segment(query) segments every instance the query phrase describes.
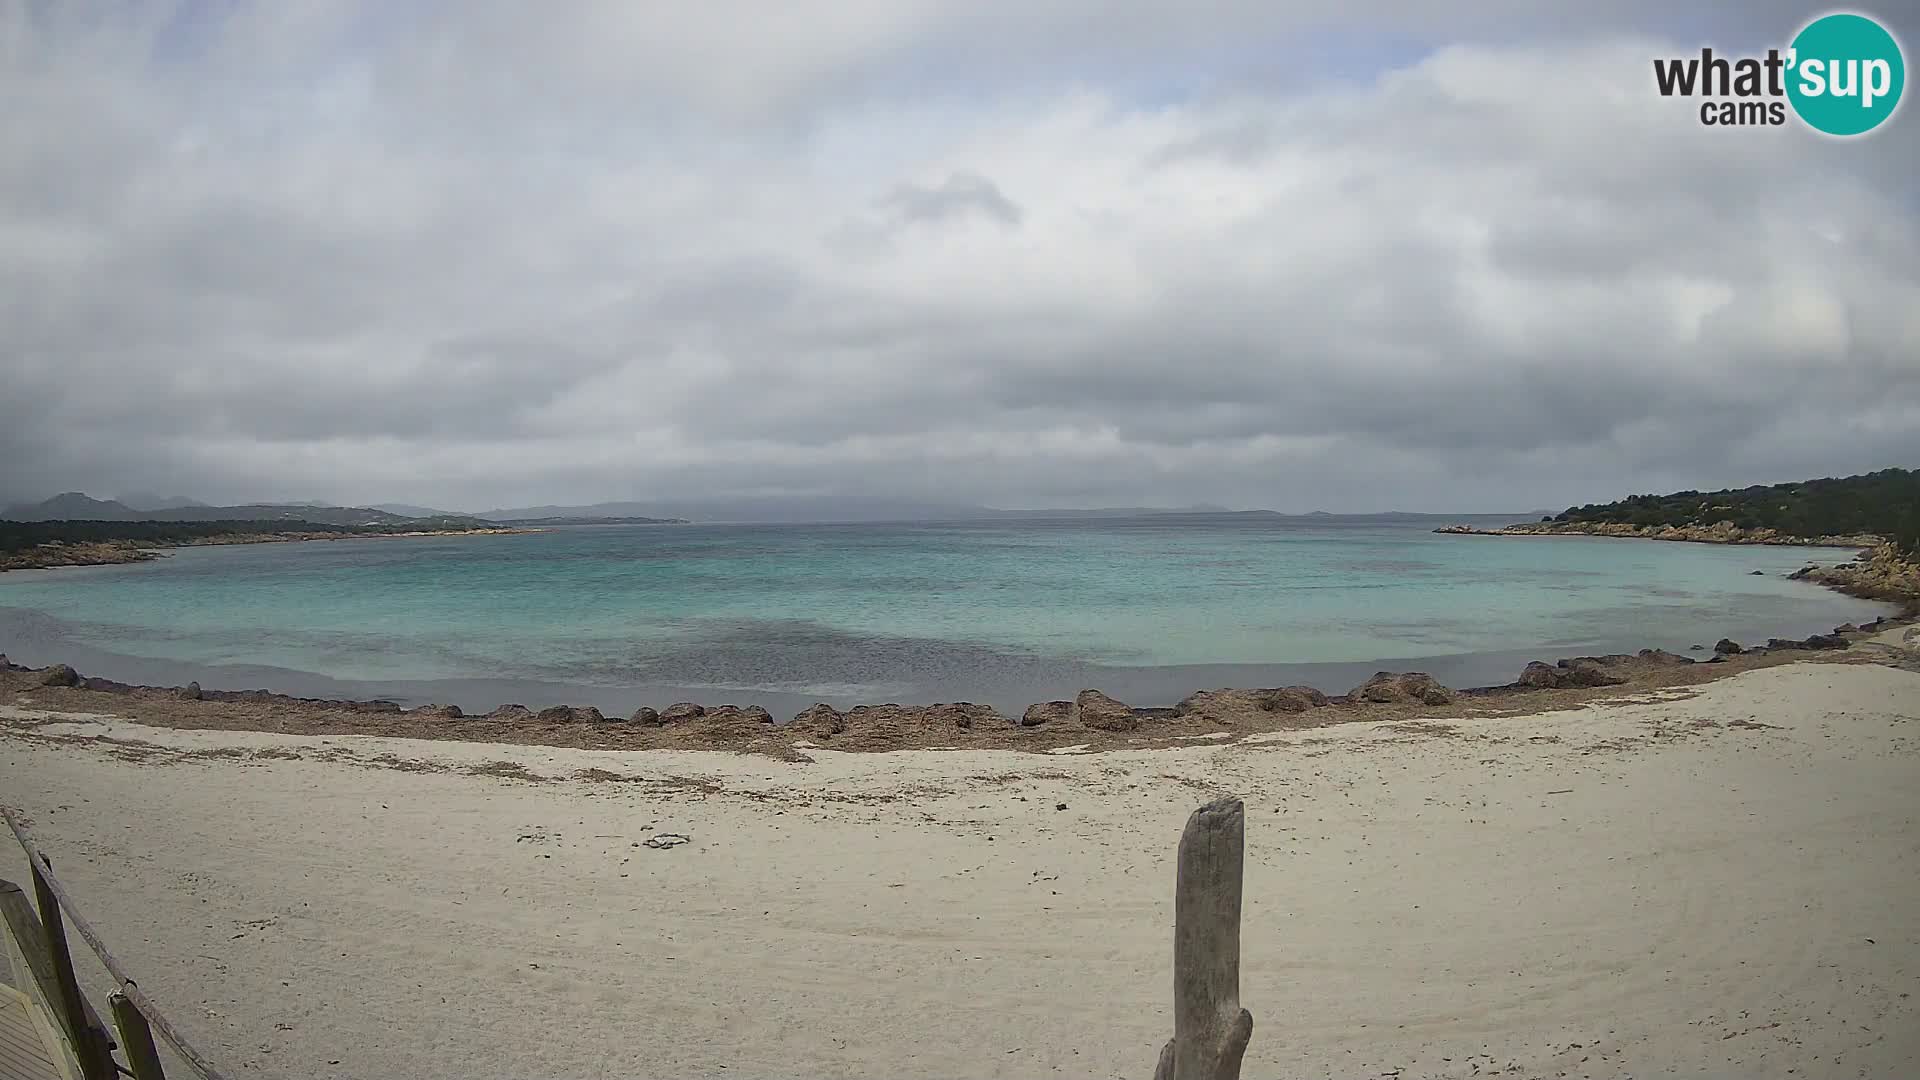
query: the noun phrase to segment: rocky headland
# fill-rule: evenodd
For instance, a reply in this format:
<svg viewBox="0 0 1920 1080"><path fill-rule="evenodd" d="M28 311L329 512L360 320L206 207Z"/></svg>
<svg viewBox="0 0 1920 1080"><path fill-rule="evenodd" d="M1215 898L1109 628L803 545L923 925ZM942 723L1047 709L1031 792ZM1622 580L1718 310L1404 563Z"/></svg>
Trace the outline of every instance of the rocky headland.
<svg viewBox="0 0 1920 1080"><path fill-rule="evenodd" d="M1884 543L1880 536L1868 534L1805 536L1793 535L1768 527L1746 528L1724 521L1708 525L1639 525L1611 522L1542 521L1513 524L1495 529L1459 524L1438 527L1433 532L1444 534L1504 536L1591 536L1735 545L1822 546L1853 548L1871 548Z"/></svg>
<svg viewBox="0 0 1920 1080"><path fill-rule="evenodd" d="M0 551L0 571L137 563L166 557L166 548L359 539L390 539L432 536L507 535L541 531L535 528L498 526L448 529L361 531L276 531L240 532L151 540L51 541L16 550Z"/></svg>

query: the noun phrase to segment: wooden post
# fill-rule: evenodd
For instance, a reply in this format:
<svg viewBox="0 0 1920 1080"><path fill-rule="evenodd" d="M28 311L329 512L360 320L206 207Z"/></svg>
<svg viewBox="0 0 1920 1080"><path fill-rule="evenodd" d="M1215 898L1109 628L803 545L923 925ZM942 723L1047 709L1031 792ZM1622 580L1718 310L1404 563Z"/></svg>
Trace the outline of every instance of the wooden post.
<svg viewBox="0 0 1920 1080"><path fill-rule="evenodd" d="M1244 840L1244 803L1236 798L1220 798L1197 809L1188 819L1179 845L1175 905L1174 990L1174 1037L1163 1047L1154 1080L1238 1080L1242 1059L1252 1034L1252 1016L1239 1003L1240 930L1243 886Z"/></svg>
<svg viewBox="0 0 1920 1080"><path fill-rule="evenodd" d="M106 1042L90 1022L90 1013L77 981L65 932L65 920L57 898L48 883L39 862L30 858L41 923L58 990L59 1006L79 1064L87 1080L116 1080L117 1074Z"/></svg>
<svg viewBox="0 0 1920 1080"><path fill-rule="evenodd" d="M115 991L109 998L120 1040L132 1074L136 1080L166 1080L149 1026L143 1014L123 992Z"/></svg>

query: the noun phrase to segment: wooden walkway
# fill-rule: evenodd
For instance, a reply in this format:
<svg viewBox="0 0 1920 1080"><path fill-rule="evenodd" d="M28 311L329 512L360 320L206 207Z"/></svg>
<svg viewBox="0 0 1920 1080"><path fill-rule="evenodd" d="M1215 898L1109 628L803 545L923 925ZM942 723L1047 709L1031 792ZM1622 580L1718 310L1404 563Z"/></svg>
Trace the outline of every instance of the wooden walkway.
<svg viewBox="0 0 1920 1080"><path fill-rule="evenodd" d="M0 985L0 1080L75 1080L66 1063L66 1051L51 1026L27 996L8 986Z"/></svg>

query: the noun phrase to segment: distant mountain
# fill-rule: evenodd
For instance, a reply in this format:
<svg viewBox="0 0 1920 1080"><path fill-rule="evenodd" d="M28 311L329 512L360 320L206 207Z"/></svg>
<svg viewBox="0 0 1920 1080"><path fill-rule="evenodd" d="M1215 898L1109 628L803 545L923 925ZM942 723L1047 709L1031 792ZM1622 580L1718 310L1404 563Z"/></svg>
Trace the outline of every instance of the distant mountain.
<svg viewBox="0 0 1920 1080"><path fill-rule="evenodd" d="M21 521L74 520L127 521L142 519L145 515L120 502L97 500L78 492L67 492L37 503L13 505L0 514L0 518Z"/></svg>
<svg viewBox="0 0 1920 1080"><path fill-rule="evenodd" d="M209 506L209 504L186 496L160 496L145 492L136 492L121 495L115 500L135 511L149 511Z"/></svg>

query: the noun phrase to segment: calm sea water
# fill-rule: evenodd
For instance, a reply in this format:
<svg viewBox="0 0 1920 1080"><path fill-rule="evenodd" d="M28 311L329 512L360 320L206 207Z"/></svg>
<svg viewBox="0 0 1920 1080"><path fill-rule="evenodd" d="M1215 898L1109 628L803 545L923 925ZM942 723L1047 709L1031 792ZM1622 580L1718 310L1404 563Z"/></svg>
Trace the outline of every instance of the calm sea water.
<svg viewBox="0 0 1920 1080"><path fill-rule="evenodd" d="M1509 681L1526 658L1792 634L1873 617L1882 608L1782 577L1806 562L1846 559L1846 552L1569 538L1517 539L1433 535L1430 523L1317 522L1210 516L1115 521L932 525L579 527L531 535L358 541L185 549L158 563L0 575L0 648L22 662L83 658L89 675L322 692L378 693L487 708L503 697L566 699L617 708L683 694L699 700L987 701L1010 707L1092 685L1116 688L1139 704L1166 704L1198 686L1316 680L1336 692L1375 668L1416 662L1458 685Z"/></svg>

